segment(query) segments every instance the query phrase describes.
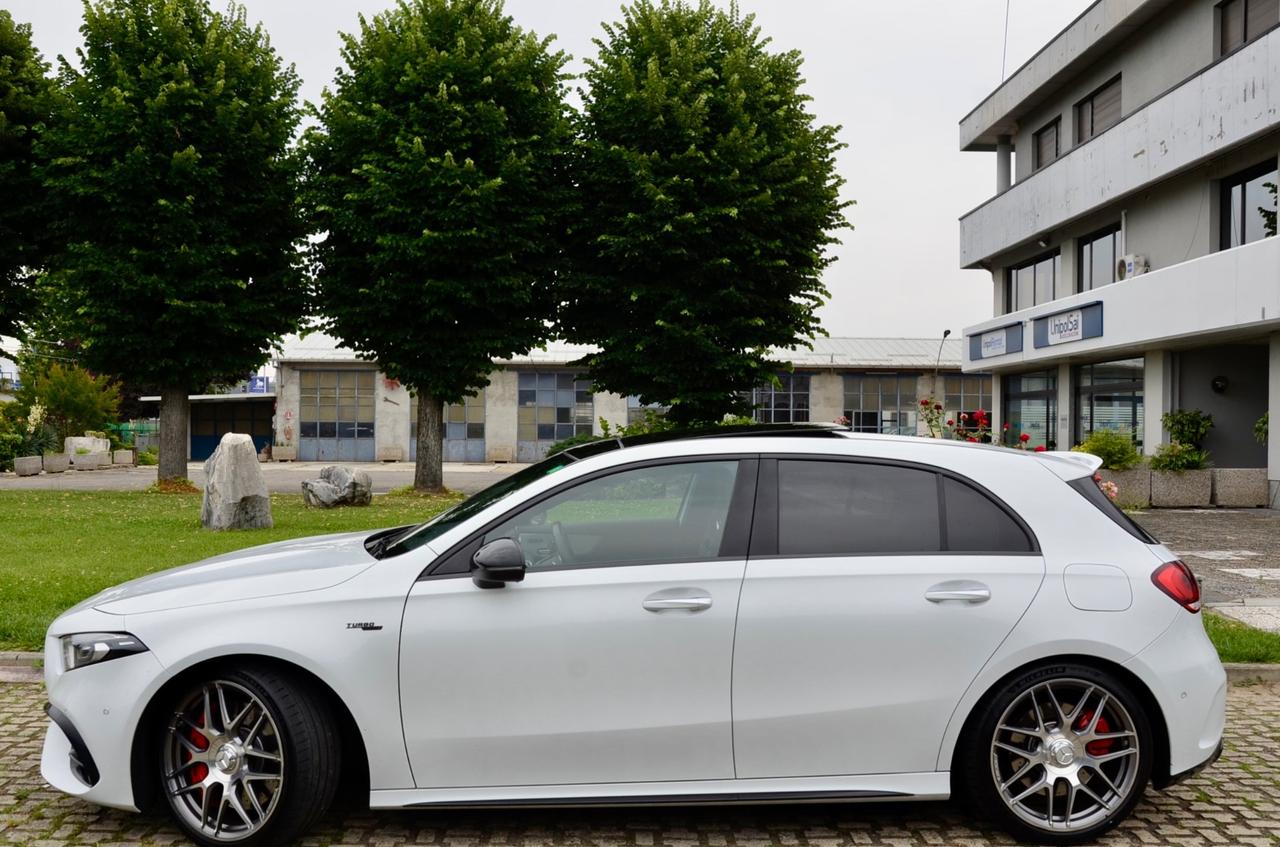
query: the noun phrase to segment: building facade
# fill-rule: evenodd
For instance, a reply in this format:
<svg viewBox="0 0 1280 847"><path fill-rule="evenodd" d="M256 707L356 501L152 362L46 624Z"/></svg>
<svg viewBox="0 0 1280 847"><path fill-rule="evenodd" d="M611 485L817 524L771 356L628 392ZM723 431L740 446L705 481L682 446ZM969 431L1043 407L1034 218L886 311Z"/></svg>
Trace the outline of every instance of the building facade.
<svg viewBox="0 0 1280 847"><path fill-rule="evenodd" d="M1168 411L1197 408L1213 415L1214 425L1205 445L1217 467L1268 467L1273 505L1280 487L1280 439L1260 444L1252 430L1262 415L1280 407L1280 239L1276 239L1277 164L1280 153L1280 0L1098 0L975 108L960 123L961 150L995 152L996 194L960 218L961 266L991 272L993 318L964 330L963 370L994 372L996 421L1050 448L1067 449L1098 429L1127 431L1148 455L1169 439L1160 419Z"/></svg>
<svg viewBox="0 0 1280 847"><path fill-rule="evenodd" d="M936 397L951 416L991 407L991 380L987 374L960 374L961 344L960 340L823 338L814 342L814 349L787 352L795 369L753 392L756 419L765 422L831 422L844 417L858 431L917 434L926 431L918 412L919 400ZM320 332L287 339L276 363L274 444L295 450L299 461L410 461L416 454L416 399L400 384ZM474 462L530 462L542 458L553 443L575 435L600 432L602 419L615 427L635 421L647 412L637 398L595 391L570 364L590 351L586 348L553 343L526 356L496 363L488 386L474 397L445 408L444 460Z"/></svg>

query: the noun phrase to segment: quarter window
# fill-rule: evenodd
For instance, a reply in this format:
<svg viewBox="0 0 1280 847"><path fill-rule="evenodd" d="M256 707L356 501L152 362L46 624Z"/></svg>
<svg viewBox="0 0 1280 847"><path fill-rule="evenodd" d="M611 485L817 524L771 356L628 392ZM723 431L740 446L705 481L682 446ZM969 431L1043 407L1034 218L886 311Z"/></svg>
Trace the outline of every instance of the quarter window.
<svg viewBox="0 0 1280 847"><path fill-rule="evenodd" d="M1226 249L1250 243L1275 235L1277 230L1277 170L1275 160L1270 160L1226 179L1222 182L1221 214L1222 218L1221 237L1221 249Z"/></svg>
<svg viewBox="0 0 1280 847"><path fill-rule="evenodd" d="M578 566L616 566L647 563L700 561L719 557L738 472L738 461L708 461L671 464L627 470L582 483L556 494L512 518L487 533L485 541L507 536L518 541L530 570Z"/></svg>
<svg viewBox="0 0 1280 847"><path fill-rule="evenodd" d="M1120 225L1116 224L1080 240L1078 264L1079 288L1081 292L1095 289L1116 281L1116 267L1119 254Z"/></svg>
<svg viewBox="0 0 1280 847"><path fill-rule="evenodd" d="M976 489L953 478L943 477L943 486L946 515L946 547L951 552L1031 552L1033 548L1025 532L1006 511Z"/></svg>
<svg viewBox="0 0 1280 847"><path fill-rule="evenodd" d="M1034 134L1034 169L1037 170L1045 166L1058 158L1060 154L1059 132L1060 126L1060 119L1056 119Z"/></svg>
<svg viewBox="0 0 1280 847"><path fill-rule="evenodd" d="M1077 144L1087 141L1119 122L1122 116L1121 107L1121 79L1118 75L1075 106L1076 128L1075 139Z"/></svg>

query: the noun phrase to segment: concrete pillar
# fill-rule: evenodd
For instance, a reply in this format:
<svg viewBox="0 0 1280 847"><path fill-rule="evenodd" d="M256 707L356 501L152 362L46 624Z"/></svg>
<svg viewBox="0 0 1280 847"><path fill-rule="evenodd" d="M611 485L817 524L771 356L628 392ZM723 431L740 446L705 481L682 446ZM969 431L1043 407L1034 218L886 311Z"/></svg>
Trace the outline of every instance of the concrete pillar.
<svg viewBox="0 0 1280 847"><path fill-rule="evenodd" d="M1001 393L1002 387L1002 382L1000 374L991 374L991 408L987 410L989 414L993 443L1003 443L1003 405Z"/></svg>
<svg viewBox="0 0 1280 847"><path fill-rule="evenodd" d="M1001 193L1009 189L1012 183L1012 145L1010 136L1003 135L997 137L996 154L997 176L997 193Z"/></svg>
<svg viewBox="0 0 1280 847"><path fill-rule="evenodd" d="M1274 334L1269 340L1268 391L1268 421L1275 418L1280 426L1280 334ZM1269 506L1274 509L1280 507L1280 436L1271 436L1268 431L1267 452L1267 460L1269 487Z"/></svg>
<svg viewBox="0 0 1280 847"><path fill-rule="evenodd" d="M614 430L626 425L628 421L627 397L621 395L604 392L593 394L594 407L593 432L597 436L603 434L600 422L602 418L607 421Z"/></svg>
<svg viewBox="0 0 1280 847"><path fill-rule="evenodd" d="M1057 365L1057 398L1056 421L1056 450L1068 450L1073 446L1072 421L1072 410L1073 402L1072 390L1071 367L1068 363Z"/></svg>
<svg viewBox="0 0 1280 847"><path fill-rule="evenodd" d="M1162 421L1163 414L1175 408L1173 355L1167 351L1147 351L1144 358L1143 393L1144 413L1143 452L1147 455L1153 455L1160 444L1167 440Z"/></svg>
<svg viewBox="0 0 1280 847"><path fill-rule="evenodd" d="M280 364L277 371L275 425L275 444L297 449L299 445L300 381L298 369L292 365Z"/></svg>
<svg viewBox="0 0 1280 847"><path fill-rule="evenodd" d="M411 399L408 390L398 381L389 379L379 371L375 376L374 396L375 400L375 461L407 461L409 457L409 444Z"/></svg>
<svg viewBox="0 0 1280 847"><path fill-rule="evenodd" d="M490 382L485 392L485 459L490 462L515 462L517 453L517 418L518 400L516 371L500 367L489 374Z"/></svg>
<svg viewBox="0 0 1280 847"><path fill-rule="evenodd" d="M844 403L843 374L833 371L824 371L811 374L809 399L810 409L810 421L814 423L831 423L844 414Z"/></svg>

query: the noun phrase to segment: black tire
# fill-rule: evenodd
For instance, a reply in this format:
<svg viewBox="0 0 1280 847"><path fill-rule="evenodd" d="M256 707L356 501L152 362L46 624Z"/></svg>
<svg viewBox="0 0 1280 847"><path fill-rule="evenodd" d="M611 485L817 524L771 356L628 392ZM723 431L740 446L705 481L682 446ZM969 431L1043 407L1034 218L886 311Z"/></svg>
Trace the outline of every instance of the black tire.
<svg viewBox="0 0 1280 847"><path fill-rule="evenodd" d="M1069 845L1093 841L1125 819L1141 799L1151 776L1154 752L1151 724L1143 702L1123 678L1087 665L1065 662L1023 672L996 688L980 705L957 749L953 780L957 800L972 803L982 815L1017 838L1042 844ZM1046 784L1019 803L1008 802L1000 787L1026 768L1026 775L1011 783L1008 800L1042 782ZM1078 787L1067 801L1073 786L1069 776L1057 776L1073 767L1081 768L1075 779L1099 796L1091 797ZM1046 738L1057 738L1047 746L1033 723L1032 704L1038 708ZM1059 753L1074 760L1060 766L1052 749L1074 745L1073 751ZM1084 731L1124 737L1086 742ZM996 747L996 742L1025 749L1030 755L1022 759L1006 747ZM1029 729L1025 734L997 729L1012 724ZM1068 719L1079 702L1081 709L1072 720L1054 719L1054 710ZM1127 720L1129 727L1111 732L1110 721L1121 727ZM1028 819L1037 811L1042 816L1038 825ZM1064 805L1068 806L1064 819L1054 828ZM1101 702L1099 692L1107 692L1108 700ZM1077 815L1078 823L1065 828ZM1103 713L1094 721L1095 711Z"/></svg>
<svg viewBox="0 0 1280 847"><path fill-rule="evenodd" d="M210 847L263 847L288 843L314 825L332 804L341 771L341 741L334 718L324 698L307 679L283 669L262 665L234 669L220 668L180 688L167 704L158 728L160 750L158 776L166 805L178 826L193 842ZM170 748L182 753L174 732L186 733L189 739L200 743L211 756L219 742L199 738L201 730L177 717L201 701L206 690L230 692L231 712L238 711L247 693L259 701L258 712L247 709L238 735L247 736L256 717L264 712L270 720L263 723L272 729L269 750L260 737L256 744L263 750L241 756L242 762L258 761L251 757L278 754L279 762L245 766L247 771L266 769L279 775L267 783L277 787L260 818L247 802L249 795L231 790L235 800L257 824L246 818L236 819L234 806L223 804L231 811L226 818L244 831L224 831L214 838L212 816L202 831L194 815L205 821L203 808L195 812L189 803L212 793L211 805L222 800L224 789L195 787L190 760L183 775L175 777ZM219 765L195 763L207 777ZM254 788L253 807L267 790ZM240 792L261 784L244 782ZM211 735L220 721L216 716L210 726ZM235 727L229 734L218 730L227 739L236 735ZM182 796L174 796L183 788L187 789Z"/></svg>

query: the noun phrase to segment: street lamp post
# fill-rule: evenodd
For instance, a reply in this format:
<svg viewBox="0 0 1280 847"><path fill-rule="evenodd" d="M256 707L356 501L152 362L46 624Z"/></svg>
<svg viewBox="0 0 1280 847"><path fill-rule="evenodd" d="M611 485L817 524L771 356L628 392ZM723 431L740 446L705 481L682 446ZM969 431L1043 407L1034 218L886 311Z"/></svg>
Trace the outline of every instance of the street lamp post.
<svg viewBox="0 0 1280 847"><path fill-rule="evenodd" d="M945 341L951 333L951 329L945 329L939 344L938 352L935 363L935 375L934 391L937 392L937 381L939 373L941 355Z"/></svg>

